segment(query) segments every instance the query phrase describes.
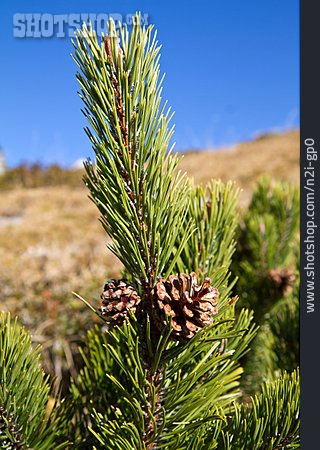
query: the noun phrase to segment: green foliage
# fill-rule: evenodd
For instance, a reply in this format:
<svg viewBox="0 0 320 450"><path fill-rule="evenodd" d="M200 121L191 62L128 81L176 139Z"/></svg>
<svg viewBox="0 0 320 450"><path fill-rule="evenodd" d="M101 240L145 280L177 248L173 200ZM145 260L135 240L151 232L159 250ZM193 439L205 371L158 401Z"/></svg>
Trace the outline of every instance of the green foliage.
<svg viewBox="0 0 320 450"><path fill-rule="evenodd" d="M77 75L81 88L80 95L85 105L84 113L93 131L86 129L96 155L95 166L89 160L85 165L87 174L85 180L93 200L100 210L102 223L113 242L111 249L120 259L129 273L141 284L151 287L158 275L169 275L191 231L190 222L182 231L181 226L186 214L190 184L185 176L176 171L178 157L167 150L174 128L169 128L170 110L161 100L162 82L159 66L159 47L151 26L147 28L140 26L140 18L137 14L130 34L125 25L120 27L121 49L118 42L114 21L109 22L109 36L100 45L94 31L84 28L79 31L76 41L74 58L82 74ZM180 237L179 246L174 246L178 233Z"/></svg>
<svg viewBox="0 0 320 450"><path fill-rule="evenodd" d="M299 336L300 332L299 327L299 309L298 286L296 286L295 291L290 295L279 300L265 315L256 338L253 343L252 348L252 352L246 362L246 374L244 384L247 392L254 392L263 381L278 378L280 370L292 371L298 366L300 355Z"/></svg>
<svg viewBox="0 0 320 450"><path fill-rule="evenodd" d="M251 324L252 314L245 310L242 311L237 321L234 321L233 312L229 310L213 326L208 328L204 333L200 333L170 361L167 367L167 390L164 404L166 409L166 431L157 444L158 448L186 448L194 442L198 442L206 436L208 425L217 415L222 420L221 410L225 413L230 410L232 401L240 395L239 382L242 369L237 360L248 351L248 346L255 334L255 326Z"/></svg>
<svg viewBox="0 0 320 450"><path fill-rule="evenodd" d="M298 188L288 183L274 183L264 177L258 184L254 192L248 210L244 213L243 222L237 237L238 243L233 265L233 271L238 278L237 289L241 305L255 309L256 321L260 319L276 301L282 297L282 292L274 288L274 284L269 272L275 269L290 269L297 277L297 250L299 219L299 193Z"/></svg>
<svg viewBox="0 0 320 450"><path fill-rule="evenodd" d="M292 371L299 365L299 302L298 298L299 280L298 274L299 264L298 230L299 224L299 193L297 188L288 183L274 183L264 177L258 184L254 192L249 208L244 212L242 225L238 233L238 245L233 264L233 270L239 279L236 287L236 291L240 298L239 304L253 308L255 313L255 319L261 327L253 344L252 353L244 362L245 368L245 376L243 382L243 386L247 392L253 393L259 389L259 385L264 381L278 377L280 370Z"/></svg>
<svg viewBox="0 0 320 450"><path fill-rule="evenodd" d="M39 350L31 348L30 336L6 315L0 316L0 446L11 450L23 441L23 447L37 450L55 448L137 450L167 449L174 450L267 450L299 447L299 380L296 368L298 356L298 317L297 284L293 286L297 260L296 241L299 202L297 190L289 185L262 180L256 190L240 231L238 249L233 268L239 278L238 289L243 304L253 309L261 326L258 336L252 310L243 308L235 315L236 295L231 299L230 267L235 247L234 236L237 224L236 205L238 193L233 184L213 181L205 187L197 187L177 170L178 158L169 147L172 134L170 109L162 100L162 80L159 66L160 48L151 27L142 27L137 13L130 34L127 27L109 22L108 36L100 43L90 25L77 32L74 57L80 71L77 76L89 126L86 130L95 152L95 162L86 161L85 182L99 211L102 224L112 240L111 249L122 262L130 280L138 286L139 294L134 311L128 307L130 289L109 290L105 307L115 308L119 322L90 330L84 347L80 349L84 365L78 377L71 380L70 394L61 402L56 400L53 414L46 413L51 388L39 365ZM168 308L167 320L163 325L155 308L160 307L153 289L158 279L179 272L195 272L201 281L208 276L221 294L218 298L218 310L212 323L206 308L214 291L207 279L200 297L188 288L177 290L169 301L182 301L181 311ZM173 321L179 315L197 320L196 332L179 341L172 339ZM259 382L268 380L247 404L242 403L248 392L259 390ZM185 307L188 301L198 303L197 310ZM247 373L240 388L244 360ZM252 358L246 358L252 341Z"/></svg>
<svg viewBox="0 0 320 450"><path fill-rule="evenodd" d="M252 322L252 312L242 308L235 320L235 297L230 301L229 296L233 283L229 284L231 259L235 249L234 234L237 223L236 204L238 193L231 182L227 185L214 181L204 188L192 186L191 181L177 171L178 158L168 149L173 130L169 128L170 110L161 100L162 82L159 67L159 47L151 28L142 27L137 14L130 34L126 26L119 25L119 40L114 22L109 22L108 36L99 43L94 31L85 27L77 34L74 58L81 72L77 76L81 88L80 95L85 105L84 113L91 127L87 131L96 156L95 164L87 160L85 181L92 199L100 210L102 224L112 240L112 250L123 263L129 279L140 286L141 302L136 316L130 313L122 325L103 332L97 329L89 331L86 348L82 352L84 367L77 380L72 381L69 399L64 403L64 418L69 417L66 433L72 438L75 448L144 449L161 449L254 448L268 448L273 445L290 445L297 439L293 415L297 403L295 394L296 382L290 381L287 375L263 388L260 396L252 398L253 409L234 402L241 397L240 378L243 370L238 361L246 355L257 328ZM296 234L298 205L295 190L288 186L271 185L263 180L258 187L244 221L235 268L244 302L257 309L261 318L267 311L265 305L276 307L269 294L277 300L282 297L270 290L270 270L292 264L291 244ZM219 310L212 325L205 327L185 344L170 340L172 323L170 318L161 332L154 326L152 289L159 276L166 278L173 273L195 271L201 280L209 276L220 291ZM284 315L279 302L268 324L270 335L281 338ZM281 361L270 341L270 374L274 377L274 368L289 363ZM284 418L282 399L288 400L289 409L294 398L295 403ZM242 433L241 419L247 432Z"/></svg>
<svg viewBox="0 0 320 450"><path fill-rule="evenodd" d="M48 420L46 411L50 392L50 386L47 378L40 367L39 354L39 348L32 349L30 337L23 328L19 327L16 320L11 324L10 316L1 312L0 317L0 424L0 448L15 449L20 443L23 448L31 448L35 450L46 450L52 448L64 448L56 445L58 434L54 417Z"/></svg>
<svg viewBox="0 0 320 450"><path fill-rule="evenodd" d="M204 189L202 186L194 186L190 196L190 205L186 219L186 224L190 221L194 221L196 228L196 232L188 240L176 264L176 272L183 272L187 268L196 272L200 279L209 276L213 284L219 289L226 289L229 276L229 271L232 256L235 250L234 234L238 223L236 211L236 207L239 194L239 190L235 188L234 183L230 182L225 186L221 181L212 180Z"/></svg>
<svg viewBox="0 0 320 450"><path fill-rule="evenodd" d="M216 416L222 417L218 410L228 411L236 397L240 397L239 380L242 370L237 360L248 351L248 346L256 331L252 321L252 315L244 309L235 323L232 308L228 309L215 323L204 332L200 333L186 345L169 342L170 325L163 332L154 358L153 377L150 378L139 353L139 340L136 321L126 323L120 328L110 331L106 334L96 329L88 332L87 353L83 353L85 367L81 372L77 381L72 384L69 411L75 418L74 425L70 422L69 436L73 436L77 448L87 448L88 444L101 448L146 448L143 437L145 433L150 433L149 443L156 442L158 448L188 448L180 446L205 435L208 424Z"/></svg>
<svg viewBox="0 0 320 450"><path fill-rule="evenodd" d="M299 418L300 384L299 375L297 370L290 374L282 373L279 379L264 384L260 394L253 397L250 405L242 404L235 404L234 414L229 417L227 426L219 433L217 449L234 450L264 450L289 449L300 448L299 439Z"/></svg>

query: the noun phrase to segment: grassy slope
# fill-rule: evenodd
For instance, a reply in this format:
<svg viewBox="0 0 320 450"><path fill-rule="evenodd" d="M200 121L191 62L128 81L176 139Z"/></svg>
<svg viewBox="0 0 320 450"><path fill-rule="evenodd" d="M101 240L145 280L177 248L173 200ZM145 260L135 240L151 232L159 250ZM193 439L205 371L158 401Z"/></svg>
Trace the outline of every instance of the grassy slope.
<svg viewBox="0 0 320 450"><path fill-rule="evenodd" d="M225 182L231 179L236 181L238 185L244 189L242 201L246 202L249 197L251 189L255 181L261 176L268 175L276 179L281 179L291 181L295 183L299 182L299 131L291 131L286 133L266 135L262 136L256 140L239 144L233 147L227 149L216 151L194 152L186 154L181 164L181 168L194 177L196 183L206 183L212 178L220 178Z"/></svg>

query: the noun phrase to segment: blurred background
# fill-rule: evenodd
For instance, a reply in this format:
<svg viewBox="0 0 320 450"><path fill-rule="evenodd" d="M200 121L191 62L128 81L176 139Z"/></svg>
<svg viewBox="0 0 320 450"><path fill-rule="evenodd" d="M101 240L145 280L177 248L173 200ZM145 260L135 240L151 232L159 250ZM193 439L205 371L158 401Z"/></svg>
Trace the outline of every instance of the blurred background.
<svg viewBox="0 0 320 450"><path fill-rule="evenodd" d="M121 268L117 260L107 249L108 240L98 220L98 214L88 197L82 182L82 160L93 155L83 128L86 124L80 110L82 105L77 95L76 67L70 55L72 48L67 31L65 37L57 37L56 32L50 37L13 37L13 16L17 13L62 14L79 13L132 14L138 9L158 30L158 39L162 45L161 68L166 73L163 96L176 112L174 117L176 150L186 154L180 166L199 182L206 183L210 178L233 179L243 190L239 207L247 206L256 180L266 174L276 179L299 183L299 4L298 0L224 1L173 2L139 1L75 1L63 2L3 0L0 7L0 48L2 60L1 80L0 137L0 309L12 311L32 331L34 343L42 343L45 369L61 377L76 371L79 357L76 346L96 318L71 294L74 290L97 307L105 279L119 275Z"/></svg>

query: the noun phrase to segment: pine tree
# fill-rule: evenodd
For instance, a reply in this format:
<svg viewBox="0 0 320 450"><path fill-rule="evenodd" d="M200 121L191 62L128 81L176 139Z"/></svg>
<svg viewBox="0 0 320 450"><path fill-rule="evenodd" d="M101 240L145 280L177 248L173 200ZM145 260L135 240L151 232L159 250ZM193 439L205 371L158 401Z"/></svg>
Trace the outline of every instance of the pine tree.
<svg viewBox="0 0 320 450"><path fill-rule="evenodd" d="M233 271L238 277L237 292L241 298L242 305L255 309L257 321L277 300L291 293L294 285L298 282L298 259L299 207L299 189L289 183L272 181L267 178L261 178L253 194L249 208L245 211L237 237L238 242L233 265Z"/></svg>
<svg viewBox="0 0 320 450"><path fill-rule="evenodd" d="M235 249L234 235L237 223L236 202L238 194L233 185L213 181L205 188L197 187L177 169L179 160L170 147L172 133L170 108L162 100L162 80L159 65L159 47L152 29L140 25L140 17L137 13L130 33L127 27L109 22L108 34L100 43L92 28L84 26L76 37L74 58L79 68L80 95L85 105L83 112L91 127L85 130L95 151L95 162L87 161L85 180L92 200L98 207L102 224L112 241L110 248L123 264L126 278L108 281L104 287L100 308L89 306L106 322L107 332L96 328L88 333L86 350L82 351L84 366L77 379L73 380L65 413L70 415L68 433L77 448L139 449L294 448L298 439L298 374L284 375L262 388L260 394L247 405L238 405L237 400L241 397L240 380L243 370L239 362L248 351L257 329L252 320L253 313L244 308L235 316L236 296L230 297L235 280L230 275L231 259ZM289 405L285 412L279 399L284 391ZM270 406L275 410L274 416L268 413Z"/></svg>
<svg viewBox="0 0 320 450"><path fill-rule="evenodd" d="M77 378L71 380L70 392L64 400L55 402L54 413L46 420L45 411L49 395L49 386L38 366L38 352L30 348L30 338L15 324L11 327L9 319L1 318L0 437L10 449L22 441L35 450L44 448L142 450L160 449L193 450L210 449L259 450L299 448L299 376L295 360L281 358L281 346L272 346L273 339L285 346L283 328L287 320L296 320L296 311L287 300L295 291L288 271L294 258L289 248L295 236L295 214L282 225L295 203L290 190L280 189L273 201L258 203L269 190L261 183L259 195L254 196L246 225L246 239L239 237L239 254L232 267L232 260L236 247L235 235L239 219L236 211L238 192L233 184L213 180L206 187L198 186L178 169L179 158L170 144L173 131L170 109L162 99L162 78L159 65L160 49L152 28L141 25L139 13L134 18L131 30L110 20L107 34L100 42L92 28L84 25L76 36L74 58L79 70L80 95L85 105L83 111L89 123L86 132L93 146L95 161L86 161L84 179L92 200L99 209L101 223L112 241L110 248L124 266L122 279L106 280L99 306L82 299L101 319L102 327L97 326L88 332L85 344L80 350L84 363ZM265 351L268 364L263 383L250 398L243 391L243 361L248 368L250 344ZM265 242L260 235L270 228L263 283L258 283L255 277L262 272L256 256ZM261 327L258 335L251 308L255 310L260 324L272 317L265 328ZM247 282L251 275L257 292L251 301L244 293L253 287ZM242 266L241 245L252 260L249 265ZM238 286L245 306L240 307L236 293ZM281 258L277 253L274 244L281 246ZM267 296L272 285L273 303ZM266 214L264 228L261 224L261 214ZM18 425L18 429L12 428L11 417ZM262 333L269 335L265 344ZM240 277L238 285L233 272ZM263 307L257 308L261 298Z"/></svg>
<svg viewBox="0 0 320 450"><path fill-rule="evenodd" d="M279 376L281 370L293 371L299 365L299 247L298 243L299 223L299 192L297 188L289 183L272 181L267 178L263 178L259 182L253 194L251 202L248 208L244 213L237 237L238 243L233 264L233 271L238 277L237 289L240 299L239 305L254 309L255 313L255 319L261 327L253 344L252 352L245 362L245 378L243 385L247 391L254 392L263 381Z"/></svg>

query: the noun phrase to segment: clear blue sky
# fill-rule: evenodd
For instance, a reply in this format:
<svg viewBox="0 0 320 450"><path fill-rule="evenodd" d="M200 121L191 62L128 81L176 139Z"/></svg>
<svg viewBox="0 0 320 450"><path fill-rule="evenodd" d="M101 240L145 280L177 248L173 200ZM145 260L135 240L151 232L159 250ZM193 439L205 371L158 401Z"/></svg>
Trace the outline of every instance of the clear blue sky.
<svg viewBox="0 0 320 450"><path fill-rule="evenodd" d="M175 110L176 131L174 137L177 149L220 147L251 138L262 132L288 129L299 126L299 0L210 0L116 1L42 1L2 0L0 9L1 96L0 119L0 145L4 148L9 166L23 161L48 163L57 162L70 166L77 158L92 156L90 145L84 132L85 120L80 111L81 103L76 94L78 88L75 78L76 67L70 56L72 48L68 38L20 39L13 37L13 13L50 13L55 14L78 13L134 13L137 9L149 15L149 21L156 25L162 45L162 70L166 72L164 95Z"/></svg>

